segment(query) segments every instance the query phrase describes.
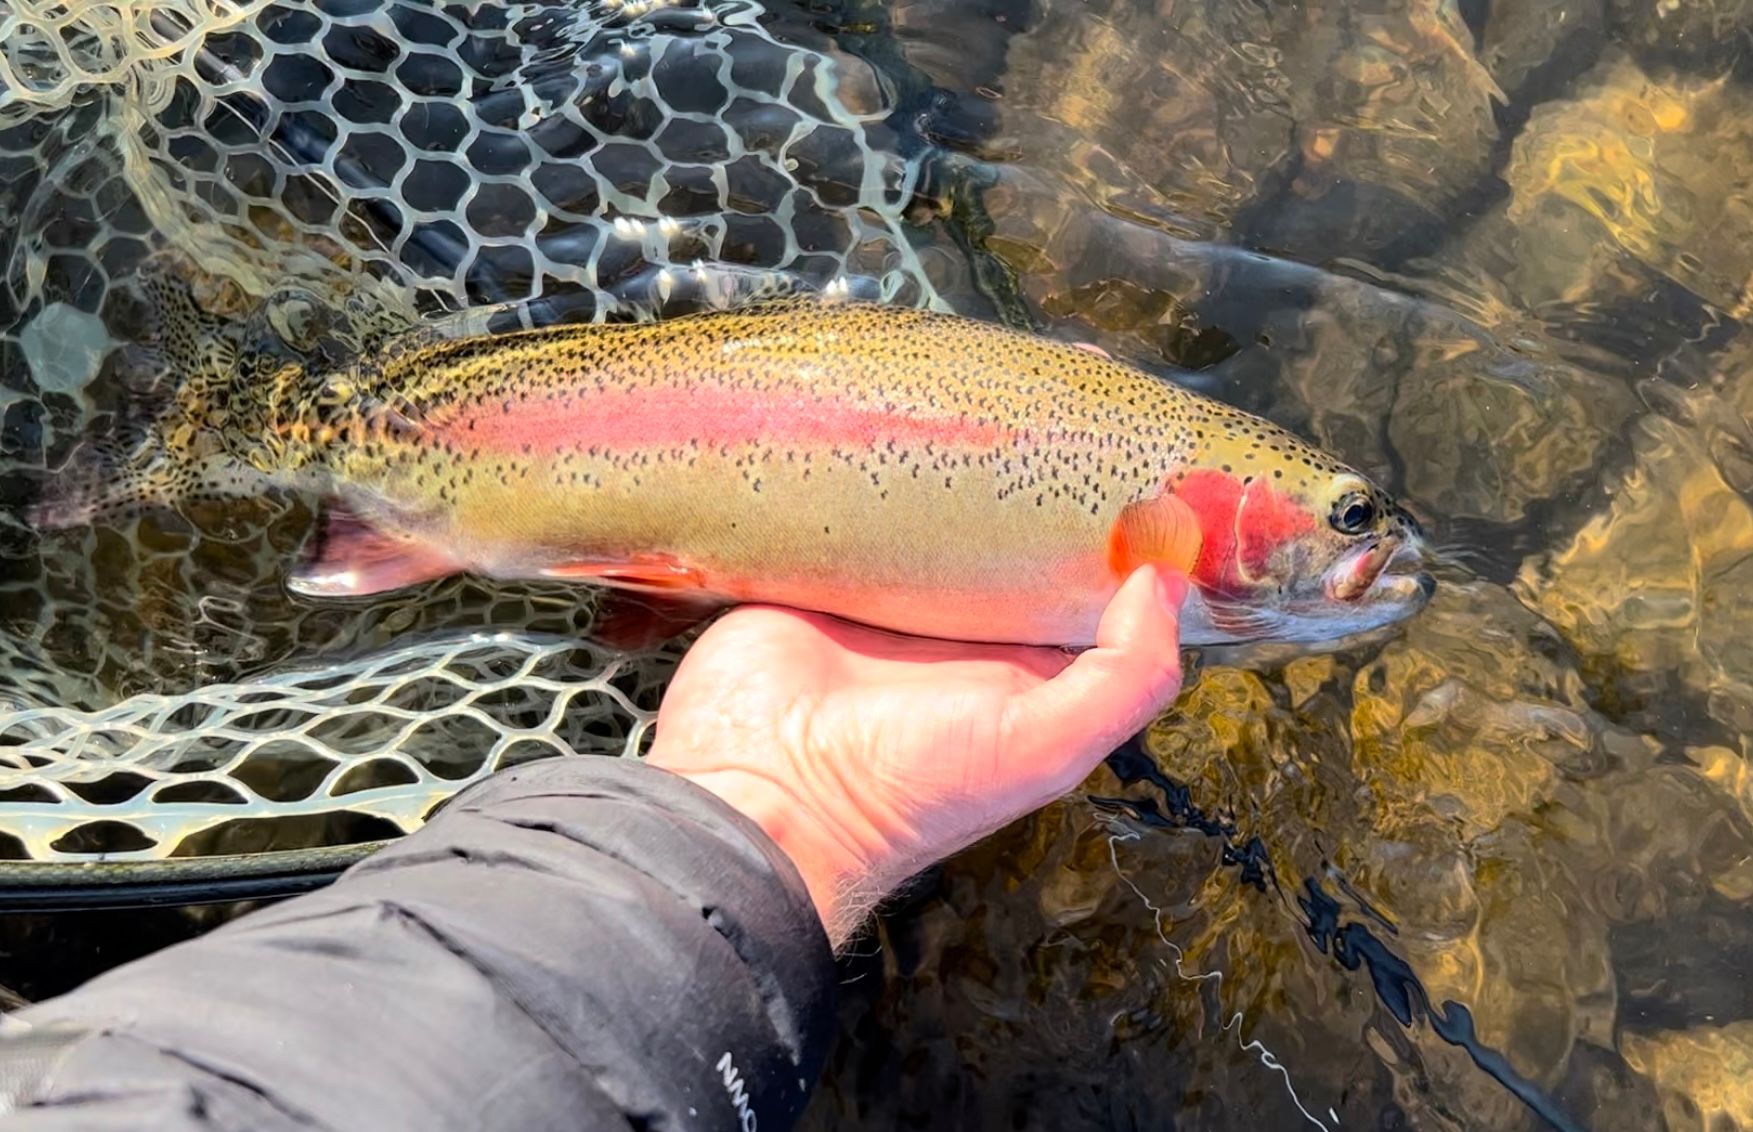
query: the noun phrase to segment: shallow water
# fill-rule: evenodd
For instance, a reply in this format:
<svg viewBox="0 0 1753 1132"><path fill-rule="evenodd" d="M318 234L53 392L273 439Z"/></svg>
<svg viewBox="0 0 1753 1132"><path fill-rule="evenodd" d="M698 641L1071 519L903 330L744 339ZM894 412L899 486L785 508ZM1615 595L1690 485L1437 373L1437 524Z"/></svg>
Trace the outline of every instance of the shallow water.
<svg viewBox="0 0 1753 1132"><path fill-rule="evenodd" d="M1274 418L1381 478L1427 520L1448 561L1435 603L1401 630L1317 654L1207 653L1178 708L1066 800L934 871L846 966L842 1031L807 1127L1275 1127L1697 1129L1753 1128L1753 792L1745 734L1753 724L1753 340L1742 323L1753 266L1753 8L1737 3L1320 3L920 0L915 3L772 5L741 81L750 99L699 97L709 73L687 5L638 17L664 66L651 107L623 104L609 124L660 138L664 120L720 122L759 148L760 123L800 111L823 126L822 146L736 200L655 183L634 152L576 154L597 181L548 183L546 222L484 243L538 239L557 278L574 261L615 268L560 280L584 296L653 294L652 266L704 257L819 284L844 269L903 302L932 302L1081 339ZM144 689L175 691L311 654L479 620L527 624L528 600L453 590L360 615L281 610L262 577L309 519L296 507L264 517L235 508L49 546L9 534L10 592L49 596L6 611L11 696L92 707ZM28 334L78 345L81 309L123 321L64 255L44 254L34 299L13 274L3 379L14 494L63 429L87 417L77 348L46 368ZM436 264L405 222L375 262L415 265L414 310L531 294L540 271ZM625 41L587 36L607 8L576 8L539 74L613 84ZM102 177L47 197L6 166L30 239L51 251L79 240L78 202L102 199ZM305 238L241 245L231 275L289 272L328 287ZM613 243L582 200L681 217L679 233ZM556 120L534 95L492 127L513 135ZM384 26L377 4L320 6L335 26ZM190 619L181 600L218 582L237 601ZM797 181L820 215L776 220ZM171 225L143 205L131 242ZM118 240L103 271L129 270Z"/></svg>

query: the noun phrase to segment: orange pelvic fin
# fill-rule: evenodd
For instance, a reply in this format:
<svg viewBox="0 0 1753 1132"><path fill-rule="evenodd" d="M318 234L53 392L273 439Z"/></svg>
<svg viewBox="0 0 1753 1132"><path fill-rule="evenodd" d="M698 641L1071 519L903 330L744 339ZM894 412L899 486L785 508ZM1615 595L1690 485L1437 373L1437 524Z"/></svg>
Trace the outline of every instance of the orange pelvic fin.
<svg viewBox="0 0 1753 1132"><path fill-rule="evenodd" d="M684 591L699 591L705 589L705 579L697 569L667 556L651 555L616 561L595 561L587 560L558 564L544 568L541 572L544 577L594 582L623 588L665 592Z"/></svg>
<svg viewBox="0 0 1753 1132"><path fill-rule="evenodd" d="M464 571L468 567L443 549L410 536L381 529L341 507L334 506L324 512L318 532L303 562L291 572L286 583L292 592L306 597L347 597L368 595L399 589Z"/></svg>
<svg viewBox="0 0 1753 1132"><path fill-rule="evenodd" d="M1188 504L1173 494L1166 491L1154 498L1132 503L1123 509L1110 532L1108 550L1110 571L1119 579L1124 579L1140 566L1152 562L1164 564L1190 575L1193 571L1203 545L1203 533L1197 515Z"/></svg>
<svg viewBox="0 0 1753 1132"><path fill-rule="evenodd" d="M640 555L627 560L605 561L584 560L553 565L543 570L543 576L596 583L612 588L602 598L597 617L587 635L614 648L630 651L653 647L676 636L718 612L727 602L706 591L706 579L699 570L667 555Z"/></svg>

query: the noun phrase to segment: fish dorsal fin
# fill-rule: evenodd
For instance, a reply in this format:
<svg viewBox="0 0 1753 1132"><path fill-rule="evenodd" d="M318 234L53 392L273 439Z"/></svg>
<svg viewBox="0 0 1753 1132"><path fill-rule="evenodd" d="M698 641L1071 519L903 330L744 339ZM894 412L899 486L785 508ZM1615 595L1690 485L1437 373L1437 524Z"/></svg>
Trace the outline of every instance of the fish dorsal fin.
<svg viewBox="0 0 1753 1132"><path fill-rule="evenodd" d="M872 277L843 276L819 285L786 272L721 263L653 263L610 288L611 300L583 294L563 294L480 305L426 319L404 340L409 348L419 349L442 341L535 332L566 326L629 322L642 323L732 313L751 314L852 302L873 303L884 300L881 281Z"/></svg>

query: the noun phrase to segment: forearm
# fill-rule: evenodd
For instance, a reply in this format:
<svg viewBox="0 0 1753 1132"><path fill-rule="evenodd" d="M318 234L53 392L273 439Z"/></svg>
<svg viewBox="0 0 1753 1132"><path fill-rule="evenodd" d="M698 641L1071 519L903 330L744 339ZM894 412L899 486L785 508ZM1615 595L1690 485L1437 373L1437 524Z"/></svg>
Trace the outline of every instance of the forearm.
<svg viewBox="0 0 1753 1132"><path fill-rule="evenodd" d="M6 1130L69 1127L533 1129L654 1123L703 1128L744 1127L743 1106L763 1129L785 1127L803 1106L831 1026L833 968L826 940L795 867L751 822L700 788L655 768L611 760L566 759L519 767L463 794L425 829L370 858L325 891L292 900L110 973L74 993L20 1012L23 1022L82 1031L23 1109L0 1123Z"/></svg>

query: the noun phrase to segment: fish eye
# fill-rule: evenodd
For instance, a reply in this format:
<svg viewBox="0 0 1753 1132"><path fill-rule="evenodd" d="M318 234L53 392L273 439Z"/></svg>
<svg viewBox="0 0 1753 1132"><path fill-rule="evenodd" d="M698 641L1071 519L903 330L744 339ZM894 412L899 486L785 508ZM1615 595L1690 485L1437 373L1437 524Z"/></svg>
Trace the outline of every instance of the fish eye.
<svg viewBox="0 0 1753 1132"><path fill-rule="evenodd" d="M1373 527L1377 517L1377 508L1371 499L1365 494L1353 491L1341 495L1334 505L1330 518L1331 525L1340 532L1349 535L1360 535Z"/></svg>

